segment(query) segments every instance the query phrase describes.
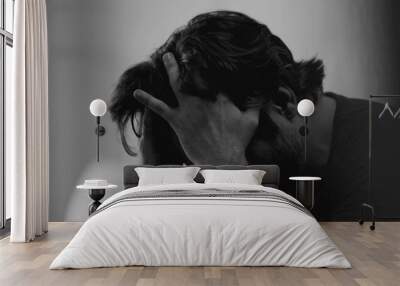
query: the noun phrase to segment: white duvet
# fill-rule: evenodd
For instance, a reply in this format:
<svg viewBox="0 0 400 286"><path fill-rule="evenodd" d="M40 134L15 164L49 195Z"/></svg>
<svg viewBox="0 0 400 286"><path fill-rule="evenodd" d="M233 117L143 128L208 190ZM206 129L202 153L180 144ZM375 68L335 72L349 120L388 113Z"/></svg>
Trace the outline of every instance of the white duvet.
<svg viewBox="0 0 400 286"><path fill-rule="evenodd" d="M293 201L297 201L279 190L260 186L229 184L181 184L177 185L149 186L131 188L116 194L105 201L100 207L105 209L87 220L72 240L51 264L49 269L108 267L133 265L160 266L279 266L349 268L351 265L313 217L290 205L271 201L241 198L209 198L161 199L157 198L137 201L125 201L110 205L113 201L132 192L175 190L203 190L209 188L225 191L252 190L261 190L287 197Z"/></svg>

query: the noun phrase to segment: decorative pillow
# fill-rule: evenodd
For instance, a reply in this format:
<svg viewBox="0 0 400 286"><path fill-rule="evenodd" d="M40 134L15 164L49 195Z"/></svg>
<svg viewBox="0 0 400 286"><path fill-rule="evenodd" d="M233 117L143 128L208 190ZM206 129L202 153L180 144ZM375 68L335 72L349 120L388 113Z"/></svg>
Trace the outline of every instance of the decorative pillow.
<svg viewBox="0 0 400 286"><path fill-rule="evenodd" d="M231 183L238 184L257 185L261 185L263 177L266 172L261 170L222 170L206 169L199 172L204 176L205 183Z"/></svg>
<svg viewBox="0 0 400 286"><path fill-rule="evenodd" d="M136 167L135 170L139 177L138 185L141 186L152 185L175 184L195 183L194 179L201 168L197 167L193 167L171 168L156 168Z"/></svg>

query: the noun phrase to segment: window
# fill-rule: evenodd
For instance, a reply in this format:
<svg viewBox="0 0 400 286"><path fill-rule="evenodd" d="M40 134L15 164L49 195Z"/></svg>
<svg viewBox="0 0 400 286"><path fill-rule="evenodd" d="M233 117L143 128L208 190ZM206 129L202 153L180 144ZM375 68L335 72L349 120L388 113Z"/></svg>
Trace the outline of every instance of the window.
<svg viewBox="0 0 400 286"><path fill-rule="evenodd" d="M14 0L0 0L0 57L1 61L0 72L0 228L4 228L11 215L10 208L10 195L6 190L4 186L4 141L5 143L4 113L5 99L7 94L11 92L12 84L11 85L13 65L13 57L12 52L13 44Z"/></svg>
<svg viewBox="0 0 400 286"><path fill-rule="evenodd" d="M13 18L14 12L14 0L5 0L5 24L4 26L6 31L13 33L13 26L14 16Z"/></svg>

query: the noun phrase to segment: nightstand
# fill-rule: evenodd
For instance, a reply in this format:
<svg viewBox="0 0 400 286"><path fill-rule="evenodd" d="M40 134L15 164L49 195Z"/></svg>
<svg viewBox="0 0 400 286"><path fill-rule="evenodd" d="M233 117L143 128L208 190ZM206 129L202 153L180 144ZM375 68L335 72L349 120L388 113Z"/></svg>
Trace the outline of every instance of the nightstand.
<svg viewBox="0 0 400 286"><path fill-rule="evenodd" d="M100 200L104 197L106 190L113 189L117 188L117 185L109 184L108 184L106 180L85 180L85 183L82 185L78 185L76 188L80 190L88 190L89 192L89 196L93 201L89 206L88 210L89 214L89 216L94 212L97 210L97 209L101 204Z"/></svg>
<svg viewBox="0 0 400 286"><path fill-rule="evenodd" d="M321 179L320 177L302 176L297 176L295 177L290 177L289 180L297 182L296 183L296 199L300 201L307 209L312 210L314 206L314 195L315 183L316 181L320 181Z"/></svg>

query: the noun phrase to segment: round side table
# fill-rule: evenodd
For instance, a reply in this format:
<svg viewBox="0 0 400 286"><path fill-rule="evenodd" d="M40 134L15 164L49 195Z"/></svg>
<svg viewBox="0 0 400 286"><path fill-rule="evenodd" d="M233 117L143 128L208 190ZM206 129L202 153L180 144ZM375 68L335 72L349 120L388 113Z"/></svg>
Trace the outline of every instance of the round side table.
<svg viewBox="0 0 400 286"><path fill-rule="evenodd" d="M89 196L93 201L89 206L88 210L89 216L94 212L97 210L97 209L101 204L100 200L104 197L106 190L113 189L117 188L117 185L113 185L109 184L110 185L102 186L96 186L82 185L78 185L76 188L80 190L88 190L89 192Z"/></svg>
<svg viewBox="0 0 400 286"><path fill-rule="evenodd" d="M293 177L289 177L289 180L297 182L296 183L296 199L300 201L307 209L312 210L314 206L314 196L315 182L318 181L323 180L319 177L305 176L297 176Z"/></svg>

